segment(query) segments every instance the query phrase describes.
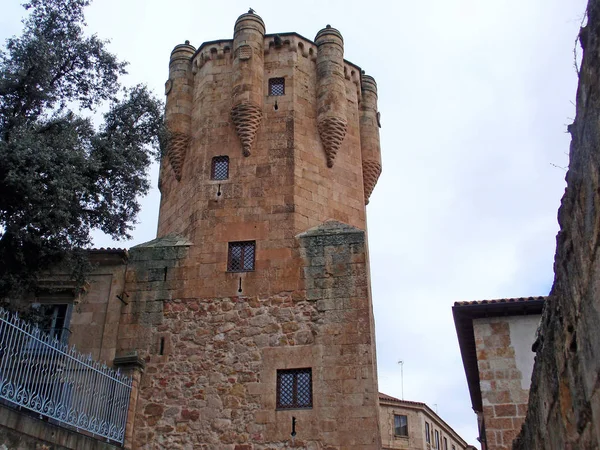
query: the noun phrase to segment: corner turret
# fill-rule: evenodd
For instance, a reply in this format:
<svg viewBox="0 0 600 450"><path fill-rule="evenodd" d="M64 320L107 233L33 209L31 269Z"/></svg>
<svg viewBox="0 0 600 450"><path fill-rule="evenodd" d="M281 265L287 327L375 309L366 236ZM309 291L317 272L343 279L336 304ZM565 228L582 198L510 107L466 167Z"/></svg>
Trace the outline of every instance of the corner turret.
<svg viewBox="0 0 600 450"><path fill-rule="evenodd" d="M327 24L325 29L320 30L315 37L317 48L317 121L319 133L326 155L328 167L333 167L335 157L344 140L348 124L345 114L346 92L344 81L343 37L339 31Z"/></svg>
<svg viewBox="0 0 600 450"><path fill-rule="evenodd" d="M362 74L361 78L362 92L362 99L360 111L360 135L363 177L365 204L368 204L370 196L382 171L379 130L380 125L379 120L379 113L377 107L377 85L373 77L368 75Z"/></svg>
<svg viewBox="0 0 600 450"><path fill-rule="evenodd" d="M171 54L169 64L169 78L165 85L166 104L165 115L165 120L169 135L169 141L166 156L175 174L176 179L180 181L184 162L190 140L193 81L191 61L196 49L187 40L184 44L176 45Z"/></svg>
<svg viewBox="0 0 600 450"><path fill-rule="evenodd" d="M234 57L233 64L233 84L231 118L234 124L241 143L244 156L249 156L262 118L264 66L264 45L265 25L261 18L252 12L241 15L237 20L234 29L233 53Z"/></svg>

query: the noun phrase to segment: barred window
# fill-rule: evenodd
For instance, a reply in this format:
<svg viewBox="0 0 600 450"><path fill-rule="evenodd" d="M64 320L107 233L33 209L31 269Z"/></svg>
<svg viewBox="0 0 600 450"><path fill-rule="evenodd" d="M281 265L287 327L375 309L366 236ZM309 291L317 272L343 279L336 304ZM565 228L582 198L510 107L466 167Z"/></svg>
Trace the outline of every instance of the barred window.
<svg viewBox="0 0 600 450"><path fill-rule="evenodd" d="M211 180L225 180L229 178L229 160L228 156L217 156L212 158L211 173Z"/></svg>
<svg viewBox="0 0 600 450"><path fill-rule="evenodd" d="M269 95L272 96L283 96L285 93L285 79L283 78L273 78L269 79Z"/></svg>
<svg viewBox="0 0 600 450"><path fill-rule="evenodd" d="M394 415L394 434L397 436L408 436L407 416L405 415Z"/></svg>
<svg viewBox="0 0 600 450"><path fill-rule="evenodd" d="M284 409L312 408L312 369L306 367L305 369L277 370L277 409Z"/></svg>
<svg viewBox="0 0 600 450"><path fill-rule="evenodd" d="M229 242L228 263L228 271L233 272L238 272L253 271L255 263L255 241L248 241L244 242Z"/></svg>

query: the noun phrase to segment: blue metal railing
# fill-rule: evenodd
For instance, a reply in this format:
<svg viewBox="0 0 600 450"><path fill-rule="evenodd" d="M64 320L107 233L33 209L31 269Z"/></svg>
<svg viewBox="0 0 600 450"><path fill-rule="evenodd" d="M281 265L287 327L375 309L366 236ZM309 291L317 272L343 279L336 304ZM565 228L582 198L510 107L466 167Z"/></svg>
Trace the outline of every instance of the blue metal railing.
<svg viewBox="0 0 600 450"><path fill-rule="evenodd" d="M43 333L37 327L22 320L15 314L0 308L0 398L54 420L63 425L123 444L132 383L132 379L92 359L91 355L84 355L61 341L55 335Z"/></svg>

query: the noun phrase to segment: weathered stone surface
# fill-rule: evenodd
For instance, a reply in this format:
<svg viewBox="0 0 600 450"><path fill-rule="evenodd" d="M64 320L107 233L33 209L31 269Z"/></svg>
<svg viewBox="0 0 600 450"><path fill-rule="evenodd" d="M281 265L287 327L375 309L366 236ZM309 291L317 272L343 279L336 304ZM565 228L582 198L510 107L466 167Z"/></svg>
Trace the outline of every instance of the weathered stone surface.
<svg viewBox="0 0 600 450"><path fill-rule="evenodd" d="M580 70L575 122L567 128L572 136L567 186L558 214L560 229L557 239L554 284L542 318L526 422L513 448L521 450L532 449L544 449L551 450L600 448L600 327L600 259L598 250L600 231L600 186L598 174L600 170L600 98L597 94L600 77L600 0L590 0L587 9L588 20L579 37L584 51Z"/></svg>
<svg viewBox="0 0 600 450"><path fill-rule="evenodd" d="M473 319L473 328L477 358L479 381L483 410L477 412L484 417L486 450L507 450L511 448L513 440L519 432L526 412L533 360L531 349L540 318L539 314L524 315L521 311L520 315L504 313L495 317L485 317Z"/></svg>
<svg viewBox="0 0 600 450"><path fill-rule="evenodd" d="M0 405L0 450L116 450L122 447L89 437L75 431L58 426L10 408L4 405Z"/></svg>
<svg viewBox="0 0 600 450"><path fill-rule="evenodd" d="M298 235L296 255L287 262L305 268L301 284L311 284L325 276L333 281L330 289L321 289L314 301L307 299L304 290L267 295L201 298L182 295L164 303L164 317L157 329L164 338L163 354L159 355L156 347L145 344L143 334L135 337L138 348L146 346L146 372L140 384L134 441L139 448L149 448L158 439L164 448L199 442L219 449L229 445L260 450L288 444L291 414L298 418L303 439L312 446L338 448L336 442L349 442L343 448L379 448L373 329L367 274L364 258L354 257L365 252L365 231L337 222L331 221ZM276 370L290 367L313 367L314 406L311 410L275 411ZM346 423L360 422L362 427L333 427L325 433L321 425L326 419L338 423L336 411L343 412ZM176 263L171 270L172 276L180 278L190 257ZM333 301L334 308L319 309L318 305ZM336 388L336 380L344 380L343 389ZM142 270L152 260L143 260ZM336 297L339 288L345 296ZM303 256L317 254L325 256Z"/></svg>

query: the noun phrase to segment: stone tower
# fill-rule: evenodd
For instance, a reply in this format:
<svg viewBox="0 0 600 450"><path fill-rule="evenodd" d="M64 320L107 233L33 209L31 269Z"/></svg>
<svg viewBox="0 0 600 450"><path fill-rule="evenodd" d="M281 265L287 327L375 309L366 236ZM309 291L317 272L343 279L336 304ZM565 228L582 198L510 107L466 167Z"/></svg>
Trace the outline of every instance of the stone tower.
<svg viewBox="0 0 600 450"><path fill-rule="evenodd" d="M176 46L171 54L166 92L166 122L171 134L168 149L162 161L159 186L162 194L157 240L145 248L167 247L175 242L186 251L161 254L174 261L163 270L152 269L164 298L162 316L145 340L153 344L140 351L147 363L138 398L134 437L135 446L245 450L295 447L315 449L380 449L374 331L367 252L365 205L381 172L376 83L357 66L343 59L343 37L329 25L318 33L313 42L295 33L266 34L262 18L251 12L237 18L232 39L207 42L196 49L188 43Z"/></svg>

